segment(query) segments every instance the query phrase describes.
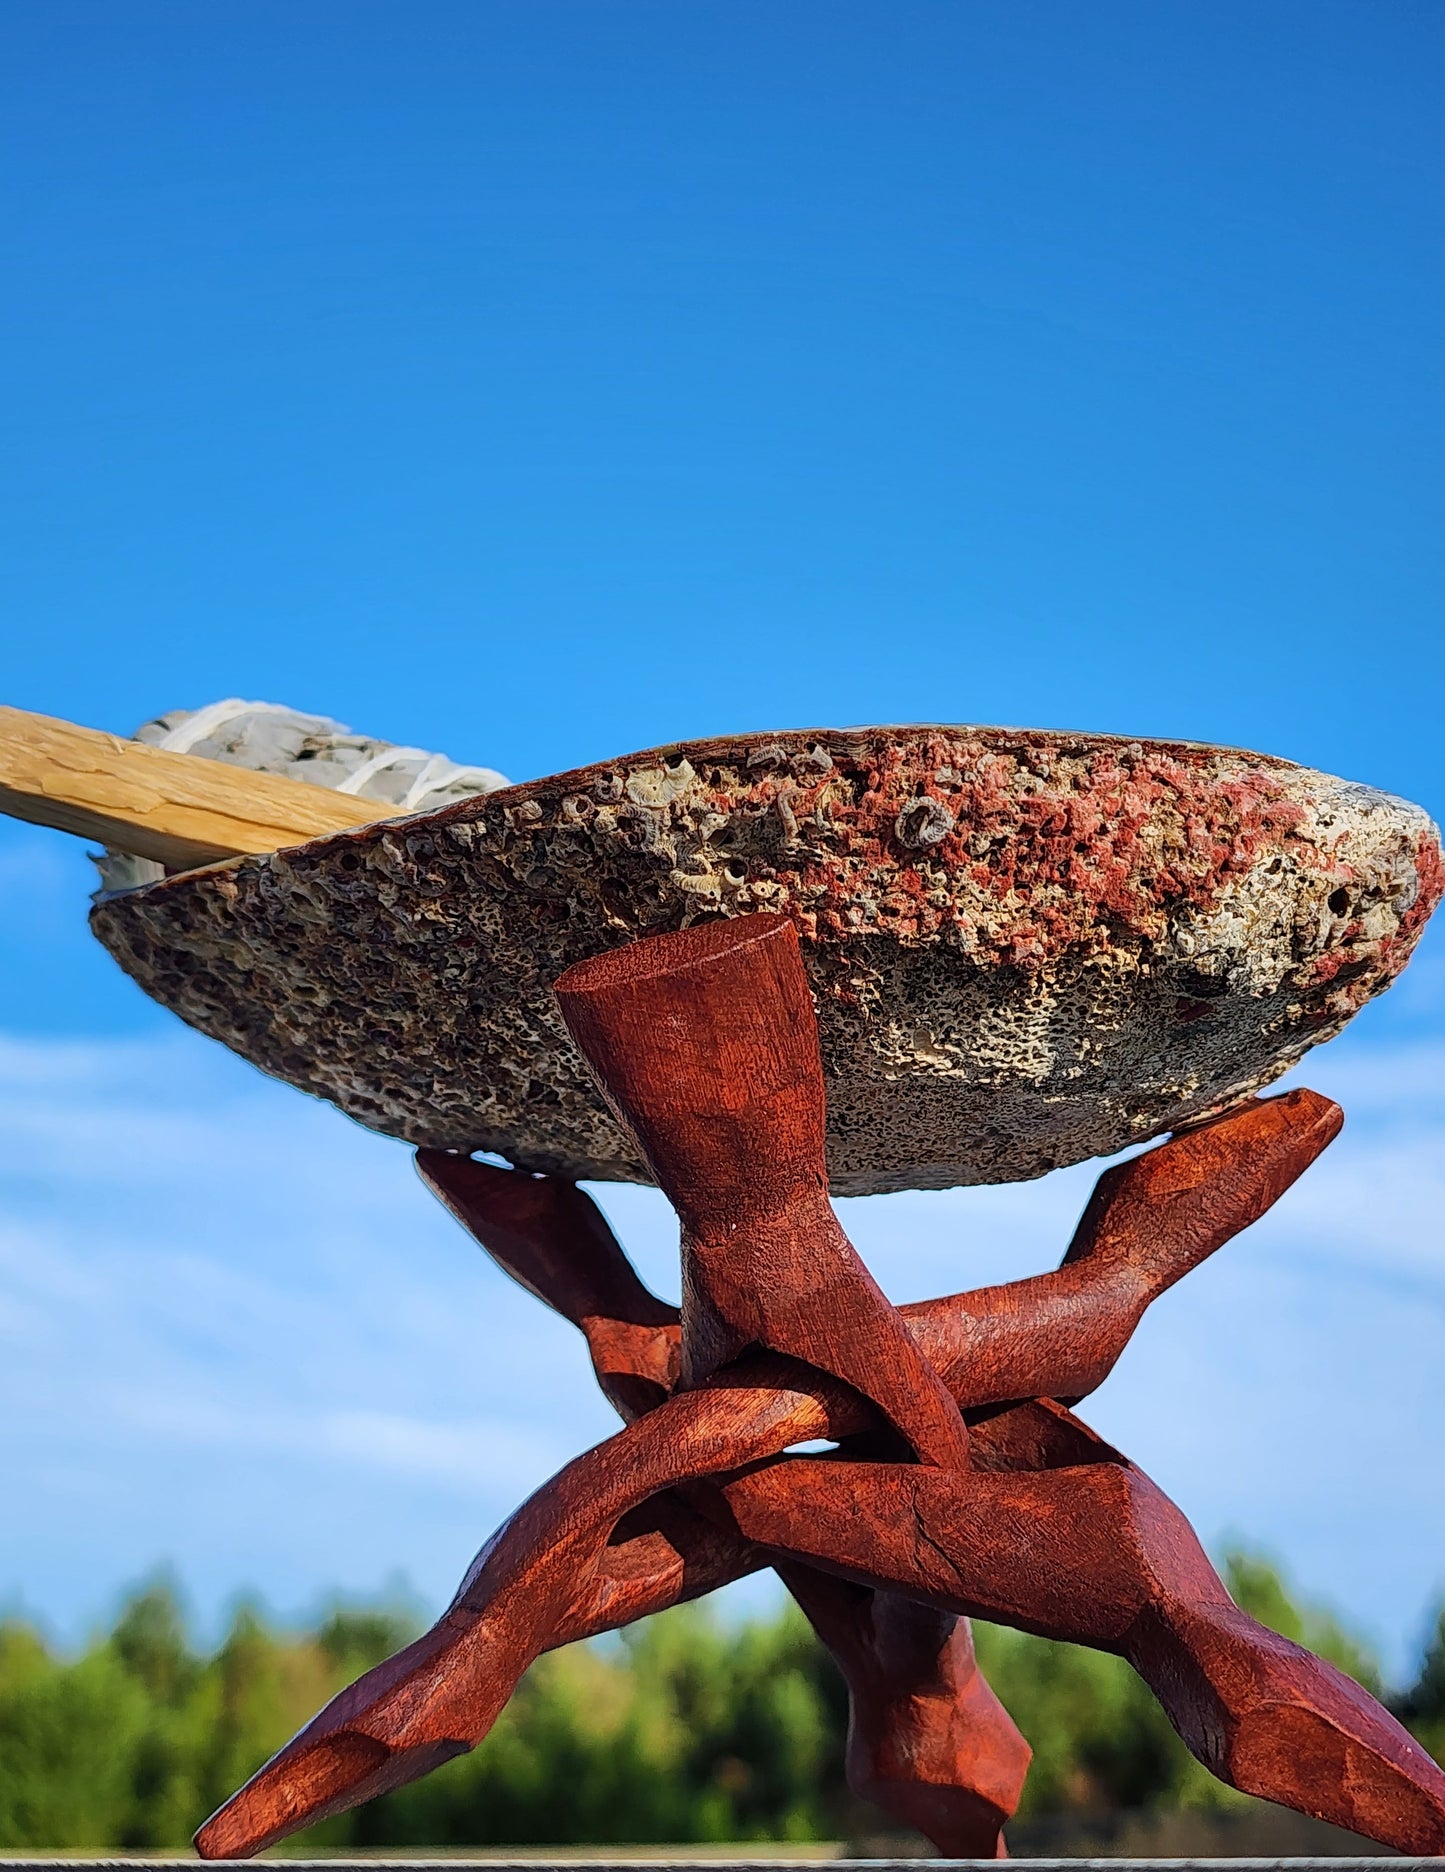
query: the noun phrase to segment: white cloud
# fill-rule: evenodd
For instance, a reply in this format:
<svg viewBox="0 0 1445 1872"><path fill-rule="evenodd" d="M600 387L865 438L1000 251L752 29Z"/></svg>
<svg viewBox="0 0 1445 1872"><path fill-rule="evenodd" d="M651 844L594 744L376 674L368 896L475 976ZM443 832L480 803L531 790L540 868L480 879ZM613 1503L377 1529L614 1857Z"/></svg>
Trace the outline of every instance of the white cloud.
<svg viewBox="0 0 1445 1872"><path fill-rule="evenodd" d="M447 1598L476 1546L530 1489L615 1422L595 1393L578 1337L497 1272L423 1191L402 1148L371 1136L187 1033L148 1042L0 1042L0 1434L10 1513L0 1560L0 1598L21 1596L73 1633L104 1609L116 1585L168 1558L210 1611L245 1584L292 1608L334 1587L374 1589L399 1565L434 1604ZM1444 1411L1445 1041L1331 1048L1307 1061L1307 1080L1347 1104L1347 1132L1272 1214L1158 1304L1086 1416L1155 1474L1212 1540L1236 1530L1274 1546L1304 1581L1373 1629L1401 1663L1430 1595L1445 1584L1445 1494L1437 1486ZM844 1221L890 1293L903 1299L1021 1275L1056 1261L1092 1183L1096 1165L1030 1185L848 1202ZM676 1292L676 1227L656 1192L609 1187L600 1197L652 1284Z"/></svg>
<svg viewBox="0 0 1445 1872"><path fill-rule="evenodd" d="M485 1419L457 1422L429 1422L397 1413L353 1409L337 1413L321 1422L325 1447L363 1467L430 1479L455 1488L469 1502L482 1490L493 1490L501 1479L513 1478L519 1495L556 1454L552 1439L525 1426Z"/></svg>

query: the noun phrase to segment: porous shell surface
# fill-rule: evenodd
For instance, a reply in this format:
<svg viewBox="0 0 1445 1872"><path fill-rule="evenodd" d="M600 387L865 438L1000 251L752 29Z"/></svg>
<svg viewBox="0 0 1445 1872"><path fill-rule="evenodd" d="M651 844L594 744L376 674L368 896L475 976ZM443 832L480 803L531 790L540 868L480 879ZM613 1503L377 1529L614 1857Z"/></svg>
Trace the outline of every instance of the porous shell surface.
<svg viewBox="0 0 1445 1872"><path fill-rule="evenodd" d="M1026 1179L1177 1127L1270 1082L1397 975L1443 889L1439 834L1421 810L1390 796L1270 757L1187 744L975 727L914 727L747 736L649 751L261 857L189 873L99 903L94 933L148 993L271 1074L335 1103L365 1125L420 1145L497 1152L519 1166L580 1178L647 1181L636 1147L610 1115L564 1030L549 985L568 964L644 934L766 909L796 922L817 1005L829 1099L829 1168L838 1194Z"/></svg>

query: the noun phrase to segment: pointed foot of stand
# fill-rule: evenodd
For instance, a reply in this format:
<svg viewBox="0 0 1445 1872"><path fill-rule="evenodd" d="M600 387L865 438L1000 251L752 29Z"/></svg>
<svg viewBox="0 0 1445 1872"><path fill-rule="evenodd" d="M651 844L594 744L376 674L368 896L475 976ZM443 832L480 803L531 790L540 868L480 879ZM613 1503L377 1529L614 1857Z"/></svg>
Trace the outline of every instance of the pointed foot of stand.
<svg viewBox="0 0 1445 1872"><path fill-rule="evenodd" d="M1262 1627L1233 1606L1212 1607L1187 1620L1189 1647L1197 1659L1209 1659L1217 1687L1229 1686L1230 1708L1221 1733L1196 1746L1196 1753L1224 1779L1243 1792L1287 1806L1410 1855L1445 1856L1445 1773L1425 1750L1367 1691L1332 1665Z"/></svg>

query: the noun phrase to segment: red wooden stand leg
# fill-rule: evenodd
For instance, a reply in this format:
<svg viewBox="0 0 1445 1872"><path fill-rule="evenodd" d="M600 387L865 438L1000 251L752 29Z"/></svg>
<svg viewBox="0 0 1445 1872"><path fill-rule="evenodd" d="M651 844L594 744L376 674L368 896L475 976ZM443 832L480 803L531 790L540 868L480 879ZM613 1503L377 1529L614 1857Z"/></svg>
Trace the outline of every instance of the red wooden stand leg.
<svg viewBox="0 0 1445 1872"><path fill-rule="evenodd" d="M896 1822L929 1838L945 1859L1005 1857L1002 1828L1017 1808L1032 1752L978 1669L968 1620L893 1592L880 1591L788 1562L776 1568L841 1668L851 1695L846 1761L848 1783L854 1793L877 1804Z"/></svg>
<svg viewBox="0 0 1445 1872"><path fill-rule="evenodd" d="M1081 1397L1105 1376L1151 1300L1267 1208L1338 1131L1338 1109L1308 1091L1250 1104L1104 1175L1059 1270L1033 1279L895 1310L868 1276L825 1200L822 1086L812 1014L791 925L758 917L647 940L567 972L558 995L573 1034L683 1221L682 1318L644 1290L595 1207L574 1187L425 1152L422 1175L499 1263L584 1331L600 1381L628 1427L557 1475L488 1543L434 1630L343 1692L200 1831L202 1856L245 1856L310 1822L412 1779L481 1738L538 1652L625 1623L764 1564L776 1564L843 1669L852 1697L851 1782L954 1856L991 1856L1017 1799L1029 1752L975 1669L965 1617L973 1614L1121 1653L1141 1671L1193 1752L1225 1780L1415 1853L1445 1852L1445 1776L1365 1692L1234 1608L1181 1515L1142 1474L1051 1399ZM785 1454L819 1436L843 1441L832 1457Z"/></svg>
<svg viewBox="0 0 1445 1872"><path fill-rule="evenodd" d="M815 1016L793 926L781 917L760 916L701 926L613 951L567 970L555 985L562 1016L609 1098L634 1134L682 1225L682 1380L692 1387L753 1345L787 1353L844 1379L873 1400L925 1460L948 1465L966 1460L967 1437L952 1398L846 1238L828 1202L824 1148L826 1112Z"/></svg>

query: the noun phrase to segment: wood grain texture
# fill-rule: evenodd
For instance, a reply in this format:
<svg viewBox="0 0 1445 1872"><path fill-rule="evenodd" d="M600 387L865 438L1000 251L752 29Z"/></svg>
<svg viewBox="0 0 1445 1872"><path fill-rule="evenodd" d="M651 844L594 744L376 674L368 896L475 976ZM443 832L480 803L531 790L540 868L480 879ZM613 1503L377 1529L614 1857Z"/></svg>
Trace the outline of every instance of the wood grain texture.
<svg viewBox="0 0 1445 1872"><path fill-rule="evenodd" d="M555 985L563 1018L609 1101L636 1138L656 1181L678 1213L682 1231L682 1383L695 1386L753 1344L785 1352L845 1379L879 1406L924 1460L946 1464L966 1460L967 1438L953 1400L840 1228L829 1201L824 1151L826 1112L815 1016L793 924L783 917L761 916L702 925L613 951L566 970Z"/></svg>
<svg viewBox="0 0 1445 1872"><path fill-rule="evenodd" d="M73 833L180 871L243 855L267 853L385 817L375 804L336 791L187 754L174 753L34 713L0 705L0 813Z"/></svg>
<svg viewBox="0 0 1445 1872"><path fill-rule="evenodd" d="M761 1564L775 1564L837 1659L851 1688L851 1784L958 1856L996 1853L1027 1764L1026 1747L976 1671L965 1621L974 1615L1118 1653L1139 1671L1196 1757L1231 1784L1416 1854L1445 1852L1445 1774L1359 1686L1235 1608L1178 1508L1058 1400L1084 1395L1108 1372L1151 1300L1267 1209L1338 1131L1339 1109L1308 1091L1247 1105L1102 1176L1060 1268L1033 1279L894 1310L819 1205L820 1084L809 1069L812 1034L789 961L792 928L769 918L739 941L736 925L636 945L562 984L565 1018L683 1220L685 1285L681 1316L643 1289L596 1208L573 1186L425 1151L421 1174L499 1263L583 1330L602 1386L629 1422L538 1490L482 1550L445 1615L429 1633L341 1694L201 1829L201 1855L246 1857L304 1824L408 1781L481 1740L536 1655L694 1596ZM800 1455L795 1446L821 1437L834 1451Z"/></svg>

